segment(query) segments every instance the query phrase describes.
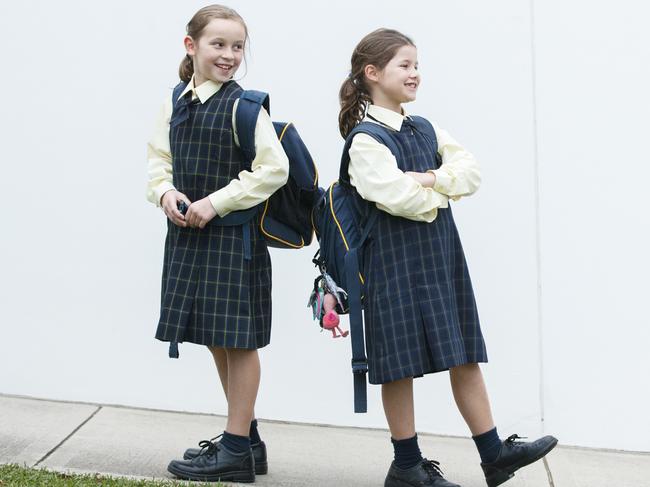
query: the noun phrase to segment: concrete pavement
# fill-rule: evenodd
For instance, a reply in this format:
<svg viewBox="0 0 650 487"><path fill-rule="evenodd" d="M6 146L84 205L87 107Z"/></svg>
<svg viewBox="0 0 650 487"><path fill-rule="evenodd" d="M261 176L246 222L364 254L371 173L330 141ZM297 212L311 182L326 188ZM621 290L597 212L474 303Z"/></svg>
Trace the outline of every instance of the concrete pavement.
<svg viewBox="0 0 650 487"><path fill-rule="evenodd" d="M225 418L220 416L147 410L122 407L71 403L0 395L0 462L41 467L56 471L94 473L142 478L172 479L166 468L170 459L181 457L183 449L224 430ZM260 420L260 431L268 447L269 474L258 477L255 485L265 487L332 486L369 487L381 486L392 457L392 449L387 431L285 423ZM510 487L650 487L650 454L581 449L559 446L543 460L521 470L506 485ZM471 439L446 437L423 434L419 436L422 453L441 462L446 477L464 487L485 487L479 464L479 458Z"/></svg>

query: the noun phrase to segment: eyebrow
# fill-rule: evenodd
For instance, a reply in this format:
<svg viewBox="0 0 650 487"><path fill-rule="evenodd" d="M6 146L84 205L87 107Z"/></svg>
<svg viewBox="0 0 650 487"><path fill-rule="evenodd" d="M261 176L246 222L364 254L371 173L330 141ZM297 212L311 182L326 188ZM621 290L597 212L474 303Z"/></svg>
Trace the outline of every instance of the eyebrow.
<svg viewBox="0 0 650 487"><path fill-rule="evenodd" d="M208 42L215 42L219 41L224 42L228 40L222 37L216 37L209 40L211 41ZM235 43L245 43L245 40L236 40L232 42Z"/></svg>

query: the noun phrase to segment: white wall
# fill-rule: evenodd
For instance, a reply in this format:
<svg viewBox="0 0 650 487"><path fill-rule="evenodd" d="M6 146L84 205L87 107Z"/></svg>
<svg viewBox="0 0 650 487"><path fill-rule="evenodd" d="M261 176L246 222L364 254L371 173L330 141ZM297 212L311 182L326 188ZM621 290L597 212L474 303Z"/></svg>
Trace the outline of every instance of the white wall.
<svg viewBox="0 0 650 487"><path fill-rule="evenodd" d="M648 451L648 406L646 349L650 332L643 311L649 230L642 185L650 170L642 145L648 129L648 31L641 29L649 8L627 0L610 12L585 1L545 2L498 1L416 2L400 12L392 1L325 2L229 2L248 22L253 42L244 87L271 91L273 119L294 121L317 161L323 186L335 179L342 143L336 127L338 85L346 75L352 48L364 34L379 26L397 27L412 36L418 45L424 81L417 102L406 108L438 122L475 153L483 165L484 185L479 194L453 207L473 277L490 359L484 370L501 433L555 434L563 443ZM194 411L226 412L209 353L201 347L182 344L180 361L166 358L167 346L153 339L157 319L164 224L163 214L143 200L146 176L145 144L162 101L175 83L184 25L203 2L116 2L3 3L0 7L0 36L4 65L1 127L4 225L0 242L0 393ZM313 277L312 248L301 251L274 251L274 324L271 346L263 350L263 379L257 409L260 418L385 427L378 387L371 387L368 415L353 415L349 343L319 334L305 303ZM446 373L416 381L418 430L457 435L469 434L453 403Z"/></svg>
<svg viewBox="0 0 650 487"><path fill-rule="evenodd" d="M536 3L536 45L538 73L538 124L540 173L542 290L544 343L544 397L547 427L576 443L650 451L646 433L650 431L648 379L648 344L650 340L650 320L647 312L650 266L647 250L650 246L650 220L646 186L650 172L650 157L647 151L650 105L650 35L647 29L648 7L637 2L595 3L546 1Z"/></svg>

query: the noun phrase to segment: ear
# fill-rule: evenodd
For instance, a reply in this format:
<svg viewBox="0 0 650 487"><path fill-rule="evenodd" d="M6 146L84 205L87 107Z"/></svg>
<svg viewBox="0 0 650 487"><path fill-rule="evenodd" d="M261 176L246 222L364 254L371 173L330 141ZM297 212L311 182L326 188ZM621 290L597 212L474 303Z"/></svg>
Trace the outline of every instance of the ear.
<svg viewBox="0 0 650 487"><path fill-rule="evenodd" d="M380 71L373 65L370 64L365 66L364 70L364 74L367 79L373 82L375 82L379 81L380 73Z"/></svg>
<svg viewBox="0 0 650 487"><path fill-rule="evenodd" d="M189 36L185 36L184 40L183 40L186 51L187 54L191 56L195 55L196 50L196 46L194 40Z"/></svg>

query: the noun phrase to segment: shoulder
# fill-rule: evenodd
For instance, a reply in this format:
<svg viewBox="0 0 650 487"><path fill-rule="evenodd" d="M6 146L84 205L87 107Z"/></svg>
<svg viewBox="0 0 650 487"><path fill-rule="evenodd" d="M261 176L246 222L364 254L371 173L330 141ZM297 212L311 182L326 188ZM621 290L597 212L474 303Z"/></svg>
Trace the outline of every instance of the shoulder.
<svg viewBox="0 0 650 487"><path fill-rule="evenodd" d="M378 158L382 160L385 159L391 159L391 156L396 157L397 150L395 143L391 141L390 136L381 132L387 130L372 122L367 122L369 125L358 126L351 132L346 140L346 145L344 151L344 158L349 157L351 161L362 159L374 160Z"/></svg>
<svg viewBox="0 0 650 487"><path fill-rule="evenodd" d="M270 113L270 95L266 92L255 90L243 90L240 86L237 95L237 99L236 104L244 109L245 108L257 114L260 106L265 110L267 114Z"/></svg>
<svg viewBox="0 0 650 487"><path fill-rule="evenodd" d="M377 146L382 147L384 146L381 141L369 134L365 132L358 132L353 134L349 140L348 147L354 150L364 150L377 147Z"/></svg>
<svg viewBox="0 0 650 487"><path fill-rule="evenodd" d="M162 101L160 115L168 125L173 111L173 109L175 100L176 88L168 88L168 89Z"/></svg>
<svg viewBox="0 0 650 487"><path fill-rule="evenodd" d="M427 119L421 116L415 115L410 115L410 117L414 124L419 127L427 131L434 132L435 134L435 127L433 123L432 123Z"/></svg>
<svg viewBox="0 0 650 487"><path fill-rule="evenodd" d="M376 129L373 125L378 125L371 122L363 121L351 130L346 139L344 151L348 151L351 153L356 153L376 150L377 148L382 146L381 138L375 133Z"/></svg>
<svg viewBox="0 0 650 487"><path fill-rule="evenodd" d="M394 138L395 131L380 124L366 119L359 124L351 131L346 140L348 146L358 148L362 147L368 150L387 150L395 155L399 154L398 145Z"/></svg>
<svg viewBox="0 0 650 487"><path fill-rule="evenodd" d="M268 93L256 90L244 90L239 86L233 105L233 123L237 123L238 120L245 124L251 124L260 123L272 125L270 114L270 97Z"/></svg>
<svg viewBox="0 0 650 487"><path fill-rule="evenodd" d="M364 120L352 129L346 138L346 142L353 143L355 139L368 140L374 140L382 144L386 138L390 136L388 129L379 124L369 120Z"/></svg>

